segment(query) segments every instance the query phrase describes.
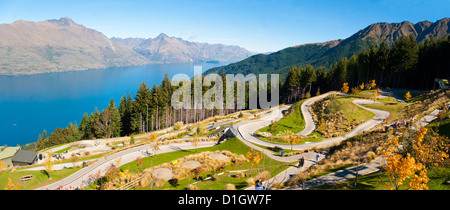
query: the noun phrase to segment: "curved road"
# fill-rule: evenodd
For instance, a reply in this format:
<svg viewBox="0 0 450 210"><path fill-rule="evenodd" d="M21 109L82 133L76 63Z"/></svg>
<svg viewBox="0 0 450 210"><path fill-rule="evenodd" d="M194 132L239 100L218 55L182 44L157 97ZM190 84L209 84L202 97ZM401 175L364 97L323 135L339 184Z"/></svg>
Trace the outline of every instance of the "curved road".
<svg viewBox="0 0 450 210"><path fill-rule="evenodd" d="M120 159L120 162L118 166L120 166L133 161L140 157L142 158L147 156L154 155L151 148L150 143L145 145L139 146L113 154L97 161L91 165L81 169L80 170L65 178L49 185L38 188L37 190L46 190L44 189L53 190L59 188L57 187L69 188L70 185L73 188L79 187L79 188L87 186L91 183L90 177L94 176L98 174L102 176L106 173L106 169L115 163L116 159ZM187 143L172 143L168 145L160 145L160 150L155 153L158 154L181 150L193 149L195 147L189 142ZM214 141L207 141L205 142L199 142L196 148L209 147L214 145L218 142Z"/></svg>
<svg viewBox="0 0 450 210"><path fill-rule="evenodd" d="M301 132L297 133L297 135L306 136L313 132L314 131L316 127L313 118L312 114L309 109L310 106L317 101L322 99L332 94L340 94L345 95L343 94L335 91L331 91L331 92L326 93L309 99L303 102L301 106L301 110L303 117L305 121L305 126L303 130Z"/></svg>
<svg viewBox="0 0 450 210"><path fill-rule="evenodd" d="M80 170L66 178L49 185L38 188L38 190L51 189L56 189L61 186L64 188L73 187L84 187L91 183L90 177L97 174L104 175L108 167L114 164L117 159L121 160L119 166L123 165L132 161L136 160L137 157L145 157L150 155L151 147L150 144L139 146L113 154L97 161L93 164ZM282 162L292 162L297 161L302 157L311 160L315 158L317 153L311 152L288 157L282 157L275 155L270 151L254 145L255 144L272 147L277 146L286 149L290 149L291 145L270 143L259 139L253 136L253 133L261 128L268 126L273 121L277 121L283 117L282 112L290 107L285 105L283 108L274 108L266 113L270 114L258 120L240 122L232 126L232 130L242 142L251 147L263 152L273 159ZM362 107L361 105L374 102L367 100L354 100L353 102L359 106L376 114L374 118L358 126L352 131L344 136L327 139L320 142L296 145L292 148L298 150L326 146L336 143L370 129L380 123L389 116L389 112ZM311 104L335 92L330 92L325 94L312 98L304 102L301 107L305 120L305 128L300 135L307 135L313 131L315 127L311 114L308 109ZM186 149L193 149L192 143L172 143L174 144L160 146L160 149L157 154ZM201 142L197 147L209 147L215 145L215 141ZM324 157L322 154L320 158Z"/></svg>
<svg viewBox="0 0 450 210"><path fill-rule="evenodd" d="M274 109L270 115L258 120L241 122L233 125L233 130L238 138L249 146L263 152L273 159L283 162L291 162L296 161L304 155L298 155L287 157L280 157L267 150L254 145L252 144L263 145L261 146L272 147L277 146L284 149L291 149L291 144L280 144L268 142L255 137L254 133L258 130L269 125L272 120L280 120L283 116L281 112L288 108L283 108L281 109ZM372 112L377 115L369 120L359 125L355 129L343 136L326 139L319 142L300 144L292 145L293 150L299 150L310 149L314 147L325 147L337 143L371 129L386 119L390 113L386 111L367 108L361 105L372 103L375 103L371 100L358 99L353 101L357 106ZM307 135L314 131L315 127L311 113L308 111L302 113L305 117L305 127L309 130L300 132L303 135ZM330 92L317 97L315 97L303 103L308 108L314 102L322 99L330 94L335 92Z"/></svg>

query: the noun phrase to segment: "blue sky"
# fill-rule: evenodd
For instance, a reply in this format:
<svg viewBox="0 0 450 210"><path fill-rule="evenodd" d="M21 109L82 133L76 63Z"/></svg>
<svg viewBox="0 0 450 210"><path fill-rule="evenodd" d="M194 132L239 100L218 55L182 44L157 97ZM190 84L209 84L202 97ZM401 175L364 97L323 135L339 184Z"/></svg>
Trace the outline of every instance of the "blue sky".
<svg viewBox="0 0 450 210"><path fill-rule="evenodd" d="M43 21L49 19L58 19L62 17L70 17L76 22L85 26L99 31L109 37L132 37L153 38L162 33L192 41L238 45L252 51L261 52L277 51L287 47L302 44L328 41L338 39L344 39L373 23L382 22L400 22L405 20L414 23L425 20L434 21L450 16L450 0L402 0L390 1L386 0L356 1L345 0L335 1L268 0L161 0L157 1L149 0L144 1L134 0L123 1L113 0L78 0L74 1L62 0L0 0L0 23L11 23L17 20Z"/></svg>

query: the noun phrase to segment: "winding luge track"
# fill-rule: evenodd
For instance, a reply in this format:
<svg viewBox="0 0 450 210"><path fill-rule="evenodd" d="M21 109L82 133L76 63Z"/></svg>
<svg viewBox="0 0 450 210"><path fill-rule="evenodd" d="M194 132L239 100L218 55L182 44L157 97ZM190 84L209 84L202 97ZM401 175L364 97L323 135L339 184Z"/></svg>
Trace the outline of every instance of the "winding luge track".
<svg viewBox="0 0 450 210"><path fill-rule="evenodd" d="M236 137L249 146L266 154L271 158L283 162L293 162L304 156L303 154L287 157L281 157L270 151L257 146L258 145L269 147L277 146L284 149L291 149L291 144L279 144L265 141L255 137L254 133L258 130L269 125L273 121L279 121L283 116L282 112L289 107L285 107L277 109L273 109L271 114L258 120L248 121L241 122L233 125L233 130L236 135ZM371 129L385 120L390 114L388 111L386 111L368 108L363 106L364 104L375 103L380 103L371 100L355 99L353 103L362 108L374 113L376 116L358 126L353 130L345 135L337 137L325 139L319 142L292 145L292 149L297 150L311 149L314 147L326 147L362 133ZM302 103L301 109L305 120L305 129L297 134L305 136L311 133L315 130L315 124L312 115L309 110L309 107L315 102L322 99L331 94L335 94L338 92L329 92L310 99Z"/></svg>
<svg viewBox="0 0 450 210"><path fill-rule="evenodd" d="M270 151L255 145L256 144L271 147L277 146L288 150L292 146L285 144L279 144L267 142L254 137L254 132L269 125L273 121L279 121L283 116L282 112L290 107L288 105L280 109L274 108L268 112L268 115L258 120L240 122L234 125L232 129L238 139L250 147L258 150L268 155L268 157L281 162L292 162L297 161L302 157L309 159L314 159L316 154L312 152L288 157L282 157L275 155ZM145 156L142 152L150 149L150 145L143 145L137 147L122 151L102 159L91 165L78 171L68 177L51 184L38 188L38 190L51 189L55 189L59 187L80 187L88 185L86 181L90 180L90 176L94 175L97 173L104 174L107 167L113 165L116 159L121 159L119 166L132 161L141 156ZM297 150L308 149L315 147L322 147L331 145L339 142L368 130L379 124L389 116L389 112L385 111L368 108L361 106L368 103L374 103L373 101L365 100L354 100L353 103L376 114L375 117L358 126L352 131L343 136L326 139L320 142L293 145L293 149ZM337 92L330 92L325 94L312 98L304 102L301 107L302 112L305 119L305 129L298 134L306 136L315 130L315 125L311 114L308 109L311 104L328 96ZM157 154L186 149L193 149L192 143L179 143L166 146L161 146L161 150ZM197 148L214 146L216 142L202 142ZM323 154L319 157L323 158Z"/></svg>

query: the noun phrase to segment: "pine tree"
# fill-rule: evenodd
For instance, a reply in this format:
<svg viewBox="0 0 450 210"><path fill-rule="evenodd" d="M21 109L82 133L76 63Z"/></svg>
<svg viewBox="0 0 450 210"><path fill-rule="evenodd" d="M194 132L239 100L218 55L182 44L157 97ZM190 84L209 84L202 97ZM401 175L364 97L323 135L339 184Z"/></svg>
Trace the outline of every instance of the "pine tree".
<svg viewBox="0 0 450 210"><path fill-rule="evenodd" d="M390 50L386 43L383 41L380 45L377 51L376 58L375 60L376 68L379 69L380 74L377 80L378 81L380 81L380 86L384 85L384 78L387 73L388 69L389 55L389 50Z"/></svg>
<svg viewBox="0 0 450 210"><path fill-rule="evenodd" d="M109 109L104 109L101 113L99 117L97 118L96 119L94 124L95 136L99 138L111 138L113 132L112 130L111 121L112 123L111 113Z"/></svg>
<svg viewBox="0 0 450 210"><path fill-rule="evenodd" d="M130 122L131 118L129 110L129 103L126 95L125 92L121 99L119 106L118 113L119 111L121 126L121 136L126 136L130 134L131 134L130 129Z"/></svg>
<svg viewBox="0 0 450 210"><path fill-rule="evenodd" d="M100 117L100 113L96 106L96 108L94 112L89 115L88 128L84 134L85 139L92 139L96 137L96 129L95 125L96 119Z"/></svg>
<svg viewBox="0 0 450 210"><path fill-rule="evenodd" d="M132 122L133 131L136 132L140 133L149 130L149 126L148 123L150 119L149 120L148 110L152 108L151 104L152 98L151 92L148 86L145 82L142 82L139 88L135 97L134 109L133 111L132 118L133 124Z"/></svg>
<svg viewBox="0 0 450 210"><path fill-rule="evenodd" d="M89 117L87 113L87 111L83 116L82 120L81 120L79 128L81 137L83 139L88 139L88 135L87 135L90 128L89 125Z"/></svg>
<svg viewBox="0 0 450 210"><path fill-rule="evenodd" d="M112 136L115 137L120 137L122 124L121 126L121 120L119 112L116 106L113 98L112 97L109 105L107 109L108 109L111 115L111 122Z"/></svg>
<svg viewBox="0 0 450 210"><path fill-rule="evenodd" d="M283 96L285 97L285 98L288 103L292 101L298 94L299 93L295 90L300 86L300 76L299 74L300 72L298 68L294 66L294 67L291 68L288 74L285 82L283 86L284 94L287 94Z"/></svg>
<svg viewBox="0 0 450 210"><path fill-rule="evenodd" d="M309 92L310 94L311 90L312 83L317 81L316 73L313 66L309 65L307 65L303 70L301 76L301 83L304 84L304 88L307 88L305 87L309 86Z"/></svg>
<svg viewBox="0 0 450 210"><path fill-rule="evenodd" d="M334 72L334 78L337 80L338 84L341 84L347 81L347 63L348 61L346 57L345 57L341 59L340 59L338 63L336 65Z"/></svg>
<svg viewBox="0 0 450 210"><path fill-rule="evenodd" d="M398 40L395 41L394 45L391 49L389 55L390 65L394 73L393 77L395 77L393 86L403 88L407 79L407 77L412 75L413 71L417 67L418 59L418 54L419 56L416 40L414 36L407 37L402 35Z"/></svg>

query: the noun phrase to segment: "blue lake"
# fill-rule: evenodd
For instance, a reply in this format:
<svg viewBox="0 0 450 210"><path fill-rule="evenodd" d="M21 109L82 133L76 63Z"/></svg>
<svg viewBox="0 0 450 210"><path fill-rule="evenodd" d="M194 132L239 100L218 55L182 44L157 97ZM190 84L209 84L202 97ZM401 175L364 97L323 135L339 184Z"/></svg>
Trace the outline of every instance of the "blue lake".
<svg viewBox="0 0 450 210"><path fill-rule="evenodd" d="M139 87L140 83L144 81L152 88L154 84L160 84L166 72L171 79L174 74L183 73L192 77L194 73L194 66L202 66L203 71L226 64L206 63L200 64L161 64L133 67L118 67L92 70L15 76L0 76L0 146L7 145L11 146L22 145L37 141L38 136L46 128L48 135L58 127L64 128L68 126L70 122L80 122L84 112L91 113L97 107L100 111L108 106L110 100L113 96L117 106L124 93L134 96Z"/></svg>

